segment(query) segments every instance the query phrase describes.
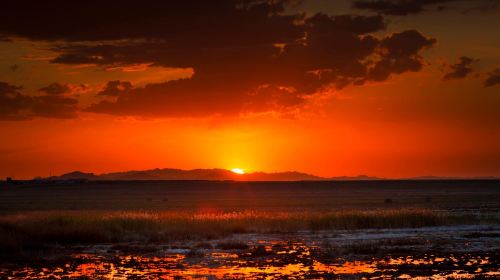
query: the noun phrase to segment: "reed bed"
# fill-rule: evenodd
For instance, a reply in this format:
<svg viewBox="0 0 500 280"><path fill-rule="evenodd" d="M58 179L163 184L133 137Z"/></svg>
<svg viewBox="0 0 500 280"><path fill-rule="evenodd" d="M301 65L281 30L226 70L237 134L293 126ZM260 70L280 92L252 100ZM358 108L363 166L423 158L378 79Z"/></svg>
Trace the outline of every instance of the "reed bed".
<svg viewBox="0 0 500 280"><path fill-rule="evenodd" d="M183 211L73 211L65 211L29 212L0 216L0 251L7 253L20 250L44 248L48 246L59 245L110 243L127 242L166 242L174 240L197 240L218 238L237 233L280 233L302 231L343 230L397 228L412 228L463 224L498 223L497 217L475 215L455 214L422 209L390 209L365 211L358 210L323 212L308 212L244 211L233 212L223 211Z"/></svg>

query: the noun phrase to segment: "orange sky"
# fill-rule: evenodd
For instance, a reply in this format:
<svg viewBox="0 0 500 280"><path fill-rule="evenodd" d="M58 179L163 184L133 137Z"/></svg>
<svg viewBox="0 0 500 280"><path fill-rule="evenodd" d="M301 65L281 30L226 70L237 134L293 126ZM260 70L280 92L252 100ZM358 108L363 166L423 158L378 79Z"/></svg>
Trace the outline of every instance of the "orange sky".
<svg viewBox="0 0 500 280"><path fill-rule="evenodd" d="M120 41L105 32L98 38L89 37L85 32L69 35L62 29L51 34L36 30L35 25L47 19L34 17L32 27L10 26L3 31L9 39L0 43L0 176L19 178L54 175L77 170L98 173L168 167L185 169L200 168L241 168L247 171L280 171L295 170L322 176L354 176L362 174L392 178L430 175L441 176L500 176L500 83L486 86L486 81L495 77L495 69L500 69L500 38L496 35L500 20L498 10L463 10L481 7L470 7L460 1L450 1L449 8L439 12L430 7L403 15L393 15L390 11L356 10L348 0L333 4L327 1L313 1L297 6L286 6L279 17L304 11L310 43L283 49L281 54L274 53L272 42L279 43L289 39L279 35L290 29L290 47L301 33L302 23L289 23L288 29L273 33L254 33L264 40L248 50L235 43L252 44L230 32L212 36L214 41L198 41L181 33L164 34L162 30L136 34L132 25ZM350 37L342 37L347 24L333 17L339 14L373 16L380 13L387 27L352 36L361 38L372 36L379 41L366 57L352 54L350 48L370 48L360 39L337 55L322 52L324 45L334 49ZM385 58L393 61L414 59L422 68L398 70L393 64L388 77L376 80L375 73L352 74L353 67L370 59L377 61ZM415 43L391 48L390 38L406 30L415 30L422 35L422 49L410 52ZM302 73L321 69L341 73L313 89ZM185 54L172 46L173 56L163 48L170 47L147 36L174 37L194 55ZM74 62L63 56L70 53L61 45L86 47L71 49L72 60L77 55L90 59L102 55L96 63ZM109 53L90 48L98 44L117 46L130 43L131 49L118 49ZM245 22L259 26L262 19L252 14ZM328 14L329 19L306 20L318 12ZM319 28L320 21L333 21L326 28L335 28L333 33ZM98 16L104 30L114 22ZM6 9L21 14L25 11L12 4ZM207 45L193 47L187 44L192 41ZM56 82L60 88L42 89ZM471 58L470 63L460 60L461 56ZM275 23L265 21L271 31ZM137 30L145 28L138 19ZM374 28L370 21L366 28ZM107 83L120 80L119 84Z"/></svg>

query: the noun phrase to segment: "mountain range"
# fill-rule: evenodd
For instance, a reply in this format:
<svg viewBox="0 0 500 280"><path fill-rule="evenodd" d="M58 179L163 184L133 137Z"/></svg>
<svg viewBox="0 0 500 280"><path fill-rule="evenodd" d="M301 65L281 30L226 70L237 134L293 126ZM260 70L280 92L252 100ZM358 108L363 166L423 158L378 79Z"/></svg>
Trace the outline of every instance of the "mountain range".
<svg viewBox="0 0 500 280"><path fill-rule="evenodd" d="M229 170L223 169L197 169L187 170L167 168L159 169L157 169L117 172L100 174L88 173L77 171L47 178L49 180L71 180L76 179L99 180L208 180L221 181L225 180L244 181L303 181L326 180L376 180L381 178L371 177L363 175L355 177L345 177L347 176L329 178L316 176L310 174L293 171L268 173L262 172L256 172L241 174L237 174Z"/></svg>

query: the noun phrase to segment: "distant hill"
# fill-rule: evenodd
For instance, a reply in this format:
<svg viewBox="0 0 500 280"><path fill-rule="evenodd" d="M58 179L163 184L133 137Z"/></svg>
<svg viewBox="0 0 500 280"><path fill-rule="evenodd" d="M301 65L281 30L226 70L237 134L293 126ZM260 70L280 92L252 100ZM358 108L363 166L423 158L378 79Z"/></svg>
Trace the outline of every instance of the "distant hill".
<svg viewBox="0 0 500 280"><path fill-rule="evenodd" d="M322 177L300 172L292 171L268 173L264 172L257 172L242 174L237 174L229 170L223 169L197 169L187 170L167 168L147 170L138 170L100 174L88 173L76 171L57 176L46 178L38 178L48 180L148 180L204 180L223 181L227 180L238 181L358 181L381 180L476 180L498 180L498 177L450 177L428 176L413 177L389 179L364 175L352 176Z"/></svg>
<svg viewBox="0 0 500 280"><path fill-rule="evenodd" d="M77 179L100 180L210 180L221 181L225 180L248 181L293 181L316 180L327 180L327 178L320 177L304 173L296 172L280 172L272 173L258 172L243 174L237 174L228 170L222 169L199 169L187 170L164 168L166 169L158 169L131 171L108 173L97 175L93 173L86 173L78 171L48 178L46 179L55 180L68 180Z"/></svg>
<svg viewBox="0 0 500 280"><path fill-rule="evenodd" d="M368 175L361 175L357 176L341 176L328 178L331 180L346 181L351 181L376 180L384 180L383 178L367 176Z"/></svg>
<svg viewBox="0 0 500 280"><path fill-rule="evenodd" d="M64 174L60 176L56 176L48 178L49 179L69 180L78 179L86 179L91 180L98 179L99 176L98 176L93 173L86 173L78 171L74 171L74 172Z"/></svg>

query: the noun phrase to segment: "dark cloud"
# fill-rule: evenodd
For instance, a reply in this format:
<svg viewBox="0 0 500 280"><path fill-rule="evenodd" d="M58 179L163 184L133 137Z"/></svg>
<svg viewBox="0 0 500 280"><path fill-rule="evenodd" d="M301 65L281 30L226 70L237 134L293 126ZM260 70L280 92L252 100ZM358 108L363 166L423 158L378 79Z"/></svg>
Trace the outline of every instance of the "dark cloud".
<svg viewBox="0 0 500 280"><path fill-rule="evenodd" d="M396 16L404 16L410 14L417 14L432 9L439 11L449 10L455 8L459 8L465 13L476 11L485 11L494 9L498 9L498 0L355 0L353 3L353 7L359 9L368 10L382 14Z"/></svg>
<svg viewBox="0 0 500 280"><path fill-rule="evenodd" d="M201 117L216 114L234 115L243 112L258 112L275 110L284 111L302 103L304 99L292 89L268 85L263 85L247 94L226 94L227 87L214 83L210 83L193 78L194 79L184 79L155 84L150 84L143 87L136 87L126 91L122 89L114 102L104 100L87 108L89 112L117 115L130 115L148 117ZM236 90L242 90L232 86Z"/></svg>
<svg viewBox="0 0 500 280"><path fill-rule="evenodd" d="M478 1L477 5L470 7L467 8L463 10L463 14L480 13L500 12L500 1L496 0L488 0L490 1L484 0L486 1Z"/></svg>
<svg viewBox="0 0 500 280"><path fill-rule="evenodd" d="M74 95L89 90L88 86L84 84L63 84L55 82L39 89L39 92L43 94L50 95L68 95L72 94Z"/></svg>
<svg viewBox="0 0 500 280"><path fill-rule="evenodd" d="M132 0L77 0L73 1L53 0L43 3L37 0L19 0L3 2L0 12L0 32L37 40L92 41L148 38L158 40L168 40L186 45L193 43L209 46L213 43L226 45L247 43L256 44L290 40L298 35L299 30L290 27L296 16L279 15L284 9L284 1L248 0L224 0L212 1L190 0L144 0L139 3Z"/></svg>
<svg viewBox="0 0 500 280"><path fill-rule="evenodd" d="M500 68L497 68L488 74L488 78L485 80L484 85L486 87L491 87L500 84Z"/></svg>
<svg viewBox="0 0 500 280"><path fill-rule="evenodd" d="M0 95L14 95L18 93L18 91L22 89L22 87L18 86L11 85L5 82L0 82Z"/></svg>
<svg viewBox="0 0 500 280"><path fill-rule="evenodd" d="M53 83L45 87L40 88L39 91L50 95L62 95L71 92L71 88L68 85L64 84L57 83Z"/></svg>
<svg viewBox="0 0 500 280"><path fill-rule="evenodd" d="M418 13L424 11L427 6L432 5L455 1L457 0L358 0L353 2L353 6L358 9L371 10L382 14L399 16Z"/></svg>
<svg viewBox="0 0 500 280"><path fill-rule="evenodd" d="M4 82L0 82L0 120L11 120L24 119L25 117L20 114L22 111L29 107L31 103L31 99L29 97L22 95L19 91L23 87L14 86Z"/></svg>
<svg viewBox="0 0 500 280"><path fill-rule="evenodd" d="M380 44L381 52L379 60L374 63L373 67L369 69L368 78L369 80L380 81L386 80L391 74L401 74L405 72L413 72L421 70L424 65L424 61L420 53L424 49L433 46L436 42L436 40L432 38L425 38L422 34L415 30L410 30L393 34L388 37L383 39Z"/></svg>
<svg viewBox="0 0 500 280"><path fill-rule="evenodd" d="M443 82L444 81L455 79L461 79L466 77L471 73L473 72L472 65L474 63L479 61L479 60L464 56L463 56L459 58L457 63L448 66L448 71L442 78Z"/></svg>
<svg viewBox="0 0 500 280"><path fill-rule="evenodd" d="M31 119L35 117L60 118L72 118L76 117L78 100L74 98L57 95L52 95L46 94L33 96L27 95L21 93L22 87L14 86L4 82L0 82L0 120L24 120Z"/></svg>
<svg viewBox="0 0 500 280"><path fill-rule="evenodd" d="M77 99L71 97L59 96L44 95L33 97L32 112L32 117L60 118L74 118L76 117L78 101Z"/></svg>
<svg viewBox="0 0 500 280"><path fill-rule="evenodd" d="M88 111L121 115L158 116L200 116L212 114L235 114L241 112L254 112L270 110L293 110L321 88L332 85L338 88L354 83L386 80L390 75L420 70L423 64L423 60L419 53L426 47L432 46L436 40L427 38L415 30L390 35L388 38L379 39L367 34L385 28L382 17L336 16L332 17L321 14L305 19L302 27L306 35L293 42L279 46L271 45L206 48L202 46L188 46L184 48L171 48L163 43L144 43L124 45L103 45L91 46L79 45L65 46L59 49L62 54L53 63L82 64L91 63L104 66L144 63L167 67L193 67L194 75L189 79L153 84L140 88L123 87L118 89L119 82L110 83L101 95L108 95L118 96L115 102L105 100L89 107ZM381 58L373 70L365 61L375 55Z"/></svg>
<svg viewBox="0 0 500 280"><path fill-rule="evenodd" d="M201 63L192 65L196 73L190 78L149 85L135 89L128 83L116 81L108 83L102 94L117 96L116 101L104 100L87 108L88 111L118 115L157 116L201 116L220 113L227 114L236 114L241 112L280 111L292 110L303 103L312 94L329 85L340 88L350 84L358 84L371 81L381 81L386 79L392 74L399 74L410 71L419 71L425 63L419 53L426 47L430 47L435 43L434 39L426 37L414 30L393 34L381 40L368 36L360 37L342 29L326 28L323 24L332 23L322 16L307 21L310 27L306 41L287 45L281 50L269 50L270 55L262 57L256 56L249 56L248 60L239 59L223 61L224 55L220 56L221 60L220 64ZM368 57L377 55L380 59L373 65L363 63ZM109 61L104 53L98 53L105 61ZM118 52L120 57L127 57L124 53ZM257 54L267 53L263 50ZM134 55L131 60L137 61Z"/></svg>
<svg viewBox="0 0 500 280"><path fill-rule="evenodd" d="M118 80L114 81L109 81L106 85L102 90L98 92L98 95L105 96L118 96L122 94L128 93L133 87L131 83L127 81L121 81Z"/></svg>
<svg viewBox="0 0 500 280"><path fill-rule="evenodd" d="M60 55L50 62L61 64L93 64L105 68L141 64L172 68L191 68L194 74L189 78L134 87L127 81L110 81L98 95L106 98L88 107L87 111L121 115L176 117L203 116L213 114L237 114L243 112L282 111L295 110L319 91L330 88L339 89L352 84L359 85L372 81L382 81L394 74L420 70L425 63L420 52L436 42L413 30L402 32L379 38L372 34L385 29L386 25L383 16L326 15L320 13L308 16L302 13L284 14L284 5L288 1L247 0L197 1L193 0L143 1L139 5L134 1L79 1L78 3L59 0L47 2L21 0L7 2L0 12L0 31L34 40L54 41L51 48ZM15 17L18 24L12 23Z"/></svg>
<svg viewBox="0 0 500 280"><path fill-rule="evenodd" d="M9 69L13 72L17 72L15 71L19 70L20 66L16 64L14 64L9 67Z"/></svg>

